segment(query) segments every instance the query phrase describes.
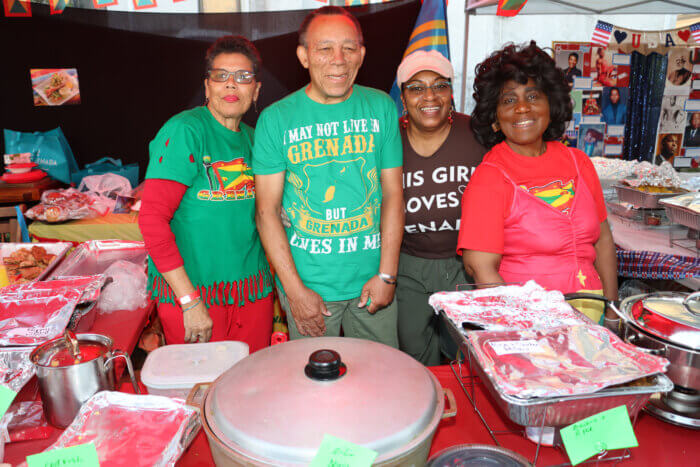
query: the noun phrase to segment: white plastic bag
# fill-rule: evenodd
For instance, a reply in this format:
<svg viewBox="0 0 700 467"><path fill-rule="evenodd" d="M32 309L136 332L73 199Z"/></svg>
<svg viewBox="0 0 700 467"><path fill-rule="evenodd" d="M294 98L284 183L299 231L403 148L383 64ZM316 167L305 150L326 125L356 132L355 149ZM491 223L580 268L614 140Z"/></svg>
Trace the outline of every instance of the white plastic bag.
<svg viewBox="0 0 700 467"><path fill-rule="evenodd" d="M121 260L113 263L104 273L105 276L112 278L112 282L104 287L97 305L98 312L103 314L113 312L119 310L134 310L144 307L147 303L147 293L146 289L147 277L144 266L129 261Z"/></svg>
<svg viewBox="0 0 700 467"><path fill-rule="evenodd" d="M84 176L78 188L79 192L88 192L116 200L116 195L127 196L131 194L132 188L128 179L120 175L112 173L107 173L99 175Z"/></svg>

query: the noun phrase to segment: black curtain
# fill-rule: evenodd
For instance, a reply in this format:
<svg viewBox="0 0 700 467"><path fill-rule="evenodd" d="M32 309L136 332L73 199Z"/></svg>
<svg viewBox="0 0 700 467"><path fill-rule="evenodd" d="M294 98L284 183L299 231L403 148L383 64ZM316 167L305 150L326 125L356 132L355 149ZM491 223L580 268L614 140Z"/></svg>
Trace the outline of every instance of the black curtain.
<svg viewBox="0 0 700 467"><path fill-rule="evenodd" d="M653 161L657 133L657 129L666 77L667 60L666 56L655 53L644 55L633 51L631 59L631 74L629 86L630 92L624 141L623 158L627 160Z"/></svg>
<svg viewBox="0 0 700 467"><path fill-rule="evenodd" d="M105 156L120 158L126 163L139 162L142 177L148 161L147 145L165 121L178 112L203 103L204 54L210 43L223 34L242 34L253 39L263 58L262 89L257 111L308 83L308 74L296 59L297 29L308 10L261 13L195 14L135 13L69 8L61 15L50 15L47 5L32 4L32 18L0 18L0 59L3 81L0 91L0 127L23 131L43 131L61 126L81 166ZM420 9L420 0L400 0L391 3L349 8L362 25L367 53L357 83L389 91ZM29 68L77 68L81 95L81 105L52 107L33 107ZM245 122L254 126L259 114L252 110L243 117Z"/></svg>

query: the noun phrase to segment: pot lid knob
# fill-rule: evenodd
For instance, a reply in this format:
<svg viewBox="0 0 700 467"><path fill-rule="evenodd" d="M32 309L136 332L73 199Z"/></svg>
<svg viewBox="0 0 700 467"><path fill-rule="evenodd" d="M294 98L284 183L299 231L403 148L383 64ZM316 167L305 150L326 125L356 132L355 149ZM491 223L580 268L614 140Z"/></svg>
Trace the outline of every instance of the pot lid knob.
<svg viewBox="0 0 700 467"><path fill-rule="evenodd" d="M328 381L335 380L343 376L347 370L346 365L341 361L341 357L336 351L328 349L322 349L314 352L310 355L308 363L305 367L305 374L310 378L319 381Z"/></svg>

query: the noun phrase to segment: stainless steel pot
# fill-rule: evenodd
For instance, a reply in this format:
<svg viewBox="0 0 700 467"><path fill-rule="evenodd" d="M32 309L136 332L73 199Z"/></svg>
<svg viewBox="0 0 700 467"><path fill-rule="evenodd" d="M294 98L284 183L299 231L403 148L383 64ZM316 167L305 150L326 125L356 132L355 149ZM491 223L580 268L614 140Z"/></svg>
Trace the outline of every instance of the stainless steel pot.
<svg viewBox="0 0 700 467"><path fill-rule="evenodd" d="M114 361L119 358L124 358L135 392L139 393L131 361L127 353L113 348L113 340L106 336L95 334L79 334L75 336L78 344L98 344L104 348L104 353L91 360L67 366L51 366L52 359L58 352L67 350L71 345L70 339L61 336L36 347L29 356L35 367L45 415L49 423L60 428L65 428L71 423L83 404L98 391L115 389Z"/></svg>
<svg viewBox="0 0 700 467"><path fill-rule="evenodd" d="M454 396L449 390L443 391L435 376L410 356L384 345L360 339L325 337L292 341L261 350L238 362L201 393L202 384L194 387L188 399L188 403L200 403L203 424L216 466L286 466L309 465L326 433L372 449L379 453L374 465L389 466L425 466L434 433L441 419L456 415ZM450 401L451 408L444 410L445 394Z"/></svg>
<svg viewBox="0 0 700 467"><path fill-rule="evenodd" d="M658 293L636 295L626 298L620 303L619 307L612 303L607 303L620 318L622 323L621 335L624 340L651 353L662 356L670 361L667 375L676 385L684 388L700 391L700 302L696 299L700 294L696 293L691 295L675 292L656 292Z"/></svg>

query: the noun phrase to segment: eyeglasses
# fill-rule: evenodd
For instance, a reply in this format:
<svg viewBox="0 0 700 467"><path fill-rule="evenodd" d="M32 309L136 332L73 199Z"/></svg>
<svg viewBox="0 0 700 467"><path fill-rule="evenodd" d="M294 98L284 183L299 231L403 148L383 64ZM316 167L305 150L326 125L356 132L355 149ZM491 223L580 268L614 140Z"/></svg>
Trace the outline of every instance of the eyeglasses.
<svg viewBox="0 0 700 467"><path fill-rule="evenodd" d="M222 69L212 69L207 72L209 78L216 82L228 82L229 77L233 77L235 82L239 84L251 84L255 77L255 73L245 70L239 70L232 72Z"/></svg>
<svg viewBox="0 0 700 467"><path fill-rule="evenodd" d="M426 92L428 88L432 89L434 94L448 94L451 90L451 83L446 81L445 81L435 83L430 86L425 86L427 85L416 83L407 85L403 88L408 91L411 95L418 96L422 95Z"/></svg>

